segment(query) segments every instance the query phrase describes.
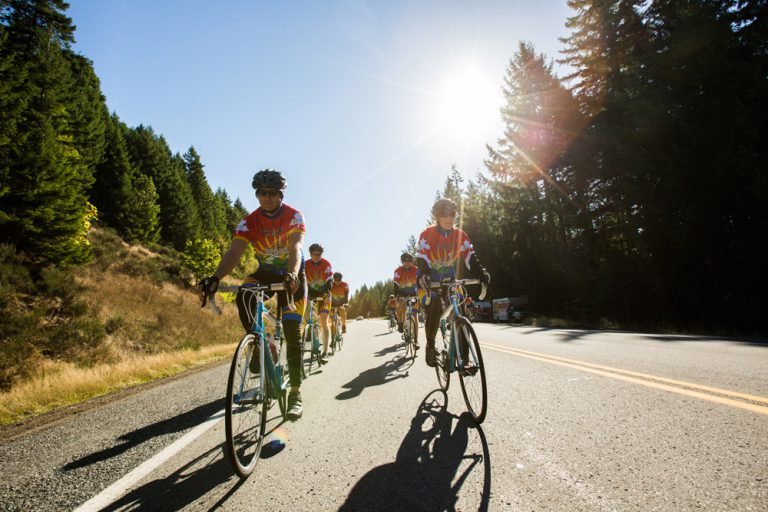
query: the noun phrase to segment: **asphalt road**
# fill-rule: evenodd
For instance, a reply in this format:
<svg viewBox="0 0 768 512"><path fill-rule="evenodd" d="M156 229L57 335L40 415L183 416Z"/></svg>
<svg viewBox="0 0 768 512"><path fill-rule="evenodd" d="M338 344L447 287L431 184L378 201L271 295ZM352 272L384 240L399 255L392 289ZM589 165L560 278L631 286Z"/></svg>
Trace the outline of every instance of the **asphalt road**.
<svg viewBox="0 0 768 512"><path fill-rule="evenodd" d="M768 342L597 331L542 329L476 323L488 373L489 412L480 428L466 414L458 380L454 378L447 393L439 392L435 372L424 364L423 349L414 363L403 358L398 333L388 334L383 320L351 321L343 350L302 385L306 414L296 423L280 423L275 407L269 422L270 438L285 440L285 449L261 460L253 476L243 481L235 477L223 452L223 399L228 365L219 365L63 418L53 424L0 443L0 510L215 510L561 510L566 511L655 510L768 510Z"/></svg>

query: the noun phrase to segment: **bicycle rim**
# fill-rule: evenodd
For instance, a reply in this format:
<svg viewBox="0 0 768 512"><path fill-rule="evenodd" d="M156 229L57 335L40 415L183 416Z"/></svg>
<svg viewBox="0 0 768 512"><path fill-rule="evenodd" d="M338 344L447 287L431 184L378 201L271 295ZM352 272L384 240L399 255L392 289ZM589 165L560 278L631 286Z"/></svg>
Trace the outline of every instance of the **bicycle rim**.
<svg viewBox="0 0 768 512"><path fill-rule="evenodd" d="M313 358L313 347L312 330L311 326L307 326L304 331L302 346L302 353L304 377L308 377L311 374Z"/></svg>
<svg viewBox="0 0 768 512"><path fill-rule="evenodd" d="M458 346L462 347L466 343L467 352L466 356L462 356L463 362L463 367L458 369L463 396L468 410L478 424L484 421L487 411L487 385L485 371L479 344L476 334L467 318L459 317L455 322Z"/></svg>
<svg viewBox="0 0 768 512"><path fill-rule="evenodd" d="M258 461L264 437L266 422L265 398L268 393L266 379L250 370L250 357L261 358L254 334L247 334L238 345L230 369L227 388L225 411L225 424L227 452L234 471L243 478L251 474Z"/></svg>
<svg viewBox="0 0 768 512"><path fill-rule="evenodd" d="M448 345L444 337L441 342L437 343L435 349L437 351L436 358L436 364L435 369L440 387L443 391L447 391L450 384L450 378L448 356Z"/></svg>

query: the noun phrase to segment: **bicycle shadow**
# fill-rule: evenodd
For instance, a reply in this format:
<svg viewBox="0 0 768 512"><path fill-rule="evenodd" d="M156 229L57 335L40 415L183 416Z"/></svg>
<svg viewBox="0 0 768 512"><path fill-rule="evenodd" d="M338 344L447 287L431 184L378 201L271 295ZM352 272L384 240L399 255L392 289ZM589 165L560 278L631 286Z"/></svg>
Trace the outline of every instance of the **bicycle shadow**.
<svg viewBox="0 0 768 512"><path fill-rule="evenodd" d="M392 353L400 351L403 344L402 342L391 346L384 348L380 350L373 355L376 357L382 357Z"/></svg>
<svg viewBox="0 0 768 512"><path fill-rule="evenodd" d="M122 442L100 451L89 454L65 465L62 470L69 471L85 467L95 463L113 458L155 437L186 430L195 427L203 421L224 408L224 399L218 399L207 404L202 405L178 415L141 428L120 436L117 440Z"/></svg>
<svg viewBox="0 0 768 512"><path fill-rule="evenodd" d="M239 488L246 480L234 476L226 455L222 453L220 444L195 458L166 477L153 480L131 491L106 507L101 511L132 510L178 510L195 503L212 491L233 479L237 480L228 491L214 504L207 510L215 510L222 506ZM193 469L202 463L202 467Z"/></svg>
<svg viewBox="0 0 768 512"><path fill-rule="evenodd" d="M365 388L386 384L400 378L404 378L408 376L408 371L403 372L403 366L408 361L403 358L394 358L377 367L368 369L362 372L352 380L341 386L347 390L334 397L338 400L347 400L359 396Z"/></svg>
<svg viewBox="0 0 768 512"><path fill-rule="evenodd" d="M443 391L435 390L426 396L413 419L409 430L398 449L395 461L372 469L355 484L339 511L440 510L473 510L488 511L491 486L491 467L488 443L482 430L467 413L457 416L447 411L448 396ZM479 496L474 490L461 495L461 488L470 479L474 481L482 480L482 491ZM483 473L475 472L481 468Z"/></svg>

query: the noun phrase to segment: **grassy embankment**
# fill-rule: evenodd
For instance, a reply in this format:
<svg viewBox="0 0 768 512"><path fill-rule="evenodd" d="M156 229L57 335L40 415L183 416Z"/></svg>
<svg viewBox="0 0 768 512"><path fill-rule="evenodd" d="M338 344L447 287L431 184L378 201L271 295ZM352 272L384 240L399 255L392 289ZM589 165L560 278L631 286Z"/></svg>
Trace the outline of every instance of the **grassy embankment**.
<svg viewBox="0 0 768 512"><path fill-rule="evenodd" d="M0 386L0 425L5 425L67 405L167 376L219 359L230 357L235 343L242 334L235 305L226 306L221 317L200 308L196 295L172 254L159 254L138 246L128 246L107 231L97 230L91 235L95 257L93 264L68 274L52 271L43 280L45 293L23 293L33 285L3 282L3 318L0 322ZM6 257L0 263L3 267L3 281L12 281L18 277L5 279L7 274L23 275L23 269L13 268Z"/></svg>

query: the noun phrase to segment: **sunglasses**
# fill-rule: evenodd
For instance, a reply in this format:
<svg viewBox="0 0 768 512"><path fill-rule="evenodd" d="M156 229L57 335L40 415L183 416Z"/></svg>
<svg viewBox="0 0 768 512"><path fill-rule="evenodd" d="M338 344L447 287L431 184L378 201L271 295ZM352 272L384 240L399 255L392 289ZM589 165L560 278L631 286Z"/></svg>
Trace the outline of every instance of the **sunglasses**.
<svg viewBox="0 0 768 512"><path fill-rule="evenodd" d="M268 197L277 197L280 195L280 191L274 190L257 190L256 193L257 196Z"/></svg>

